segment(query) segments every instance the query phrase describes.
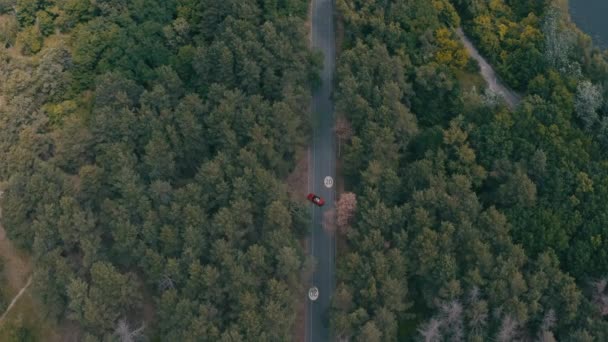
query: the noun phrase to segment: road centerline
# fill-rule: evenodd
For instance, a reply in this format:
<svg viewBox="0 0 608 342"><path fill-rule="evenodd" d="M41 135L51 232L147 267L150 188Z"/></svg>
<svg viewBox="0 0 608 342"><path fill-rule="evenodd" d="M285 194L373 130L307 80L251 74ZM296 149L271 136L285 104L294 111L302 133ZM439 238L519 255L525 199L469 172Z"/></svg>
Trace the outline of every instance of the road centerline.
<svg viewBox="0 0 608 342"><path fill-rule="evenodd" d="M335 201L334 188L325 186L325 177L335 178L335 154L333 122L333 104L331 95L335 58L333 22L333 10L334 4L332 0L312 0L311 25L312 49L323 53L323 67L320 74L321 84L313 93L311 106L313 159L311 163L312 182L310 186L311 192L324 198L326 204L322 207L312 207L312 227L310 235L311 239L309 254L316 263L311 278L312 286L317 286L319 290L319 297L315 302L309 301L310 312L306 335L308 341L328 341L330 337L327 315L329 309L334 288L335 269L334 264L335 241L334 236L323 228L323 220L328 211L333 209Z"/></svg>

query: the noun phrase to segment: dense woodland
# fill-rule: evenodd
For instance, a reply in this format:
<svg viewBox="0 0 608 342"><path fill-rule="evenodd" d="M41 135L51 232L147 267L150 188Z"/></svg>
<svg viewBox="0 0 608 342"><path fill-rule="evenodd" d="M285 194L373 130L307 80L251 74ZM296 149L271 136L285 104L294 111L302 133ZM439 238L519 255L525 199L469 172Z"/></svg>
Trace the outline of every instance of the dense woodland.
<svg viewBox="0 0 608 342"><path fill-rule="evenodd" d="M78 323L80 341L108 341L138 334L161 341L292 341L297 303L308 264L297 239L306 236L309 223L304 203L289 198L284 179L294 168L296 151L308 144L310 91L317 83L321 58L307 49L306 0L96 0L0 0L0 174L2 223L12 241L35 258L33 291L47 320ZM330 316L333 334L367 342L400 340L449 341L525 340L608 341L608 282L608 227L608 56L593 48L590 39L571 25L562 7L548 0L406 0L384 1L336 0L344 29L335 90L336 112L350 123L353 134L340 143L346 189L355 193L340 203L356 203L355 217L338 216L346 247L339 251L337 287ZM506 83L525 95L522 104L512 112L493 93L466 87L466 77L478 71L453 32L461 25ZM20 329L14 340L35 339L31 332ZM0 307L10 300L1 294Z"/></svg>
<svg viewBox="0 0 608 342"><path fill-rule="evenodd" d="M336 112L350 121L354 134L342 149L346 187L357 195L357 212L345 234L347 245L338 258L338 285L332 307L332 328L336 336L350 337L357 341L421 340L426 341L508 341L515 340L608 341L606 281L602 280L608 273L608 231L606 227L608 208L608 56L593 48L590 39L571 25L559 4L548 1L508 0L422 0L382 1L337 0L337 5L344 23L344 43L337 70ZM461 25L509 85L526 95L517 110L510 111L494 93L464 89L465 75L479 68L468 57L453 30Z"/></svg>
<svg viewBox="0 0 608 342"><path fill-rule="evenodd" d="M292 339L298 297L302 296L300 275L306 263L298 239L306 234L309 226L304 202L289 199L284 179L293 168L295 152L308 142L310 91L317 80L320 59L307 49L307 1L207 0L85 1L73 0L2 0L0 67L0 139L3 225L12 241L32 254L36 263L33 291L48 319L60 322L72 319L81 329L79 341L124 340L134 333L159 341L283 341Z"/></svg>

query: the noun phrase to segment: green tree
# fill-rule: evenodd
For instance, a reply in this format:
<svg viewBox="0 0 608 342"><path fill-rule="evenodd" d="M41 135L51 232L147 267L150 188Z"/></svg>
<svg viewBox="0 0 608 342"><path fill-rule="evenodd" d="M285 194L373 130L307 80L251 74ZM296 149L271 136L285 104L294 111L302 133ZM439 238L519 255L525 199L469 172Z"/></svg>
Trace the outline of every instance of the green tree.
<svg viewBox="0 0 608 342"><path fill-rule="evenodd" d="M175 173L175 157L170 146L169 145L165 136L160 132L154 131L150 140L145 147L145 152L144 161L149 171L148 171L150 179L171 179Z"/></svg>
<svg viewBox="0 0 608 342"><path fill-rule="evenodd" d="M36 19L36 13L41 7L43 1L37 0L17 0L15 4L16 8L16 15L19 22L22 27L27 27L33 25Z"/></svg>
<svg viewBox="0 0 608 342"><path fill-rule="evenodd" d="M18 23L15 17L9 16L0 23L0 43L5 47L10 47L15 45L17 36L19 31Z"/></svg>
<svg viewBox="0 0 608 342"><path fill-rule="evenodd" d="M97 332L111 331L118 319L126 314L130 310L137 308L141 299L140 293L137 289L137 281L134 275L130 274L122 274L115 269L113 265L103 262L93 264L90 271L91 281L89 285L85 281L78 279L73 279L70 284L68 290L68 295L70 302L69 306L74 315L81 323Z"/></svg>
<svg viewBox="0 0 608 342"><path fill-rule="evenodd" d="M41 34L44 36L48 36L54 32L54 19L51 14L50 14L46 11L38 11L36 14L36 22Z"/></svg>
<svg viewBox="0 0 608 342"><path fill-rule="evenodd" d="M43 43L43 38L41 32L37 26L31 26L21 31L17 36L16 43L19 49L23 54L30 55L38 53L42 49Z"/></svg>

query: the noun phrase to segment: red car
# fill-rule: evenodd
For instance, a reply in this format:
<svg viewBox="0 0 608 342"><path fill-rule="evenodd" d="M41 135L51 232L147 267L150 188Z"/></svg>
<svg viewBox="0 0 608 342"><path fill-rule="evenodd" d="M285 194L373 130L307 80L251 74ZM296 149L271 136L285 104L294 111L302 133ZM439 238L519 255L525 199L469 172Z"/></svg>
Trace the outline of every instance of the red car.
<svg viewBox="0 0 608 342"><path fill-rule="evenodd" d="M314 203L315 204L320 207L324 205L325 203L325 201L323 199L316 195L312 193L309 193L307 197L307 199Z"/></svg>

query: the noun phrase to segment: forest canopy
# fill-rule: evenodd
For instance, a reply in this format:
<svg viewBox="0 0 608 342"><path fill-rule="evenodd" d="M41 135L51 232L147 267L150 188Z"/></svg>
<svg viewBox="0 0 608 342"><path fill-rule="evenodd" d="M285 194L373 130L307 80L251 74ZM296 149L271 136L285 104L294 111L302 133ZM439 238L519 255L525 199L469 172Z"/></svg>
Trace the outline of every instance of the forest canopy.
<svg viewBox="0 0 608 342"><path fill-rule="evenodd" d="M273 1L62 1L17 0L0 2L2 47L0 51L1 94L0 137L3 224L11 241L32 254L35 261L33 290L49 320L76 322L81 329L79 341L99 341L125 334L145 323L144 335L166 341L289 340L293 334L297 297L301 292L300 275L306 264L298 239L307 233L306 206L289 198L283 179L293 170L296 152L306 144L309 128L308 100L320 66L318 57L308 50L305 24L307 3L301 0Z"/></svg>
<svg viewBox="0 0 608 342"><path fill-rule="evenodd" d="M342 149L347 189L357 195L357 212L344 236L348 244L338 256L338 285L332 306L332 328L335 335L362 341L412 340L437 341L537 340L600 341L608 338L604 301L608 266L605 250L607 178L604 122L608 114L606 86L608 59L568 21L564 11L551 1L410 0L386 2L339 0L337 5L344 23L344 42L337 69L336 113L350 122L354 132ZM469 75L476 72L475 62L470 60L454 32L461 25L506 82L526 96L513 112L493 94L470 87Z"/></svg>
<svg viewBox="0 0 608 342"><path fill-rule="evenodd" d="M311 270L300 240L308 234L309 216L302 201L291 199L285 180L294 170L298 152L309 142L310 93L318 83L322 58L308 48L307 0L148 0L144 1L0 0L0 178L2 223L11 241L34 257L33 292L46 320L75 324L79 341L106 341L141 332L154 341L292 341L304 276ZM337 259L337 286L328 317L333 335L366 342L403 340L448 341L527 340L608 341L608 281L608 200L608 57L572 24L558 1L496 0L406 0L386 1L336 0L341 45L334 92L341 163L346 192L338 200L338 233L343 243ZM523 95L522 103L512 110L493 93L476 86L479 67L468 55L455 32L461 26L505 83ZM0 308L10 299L0 291Z"/></svg>

